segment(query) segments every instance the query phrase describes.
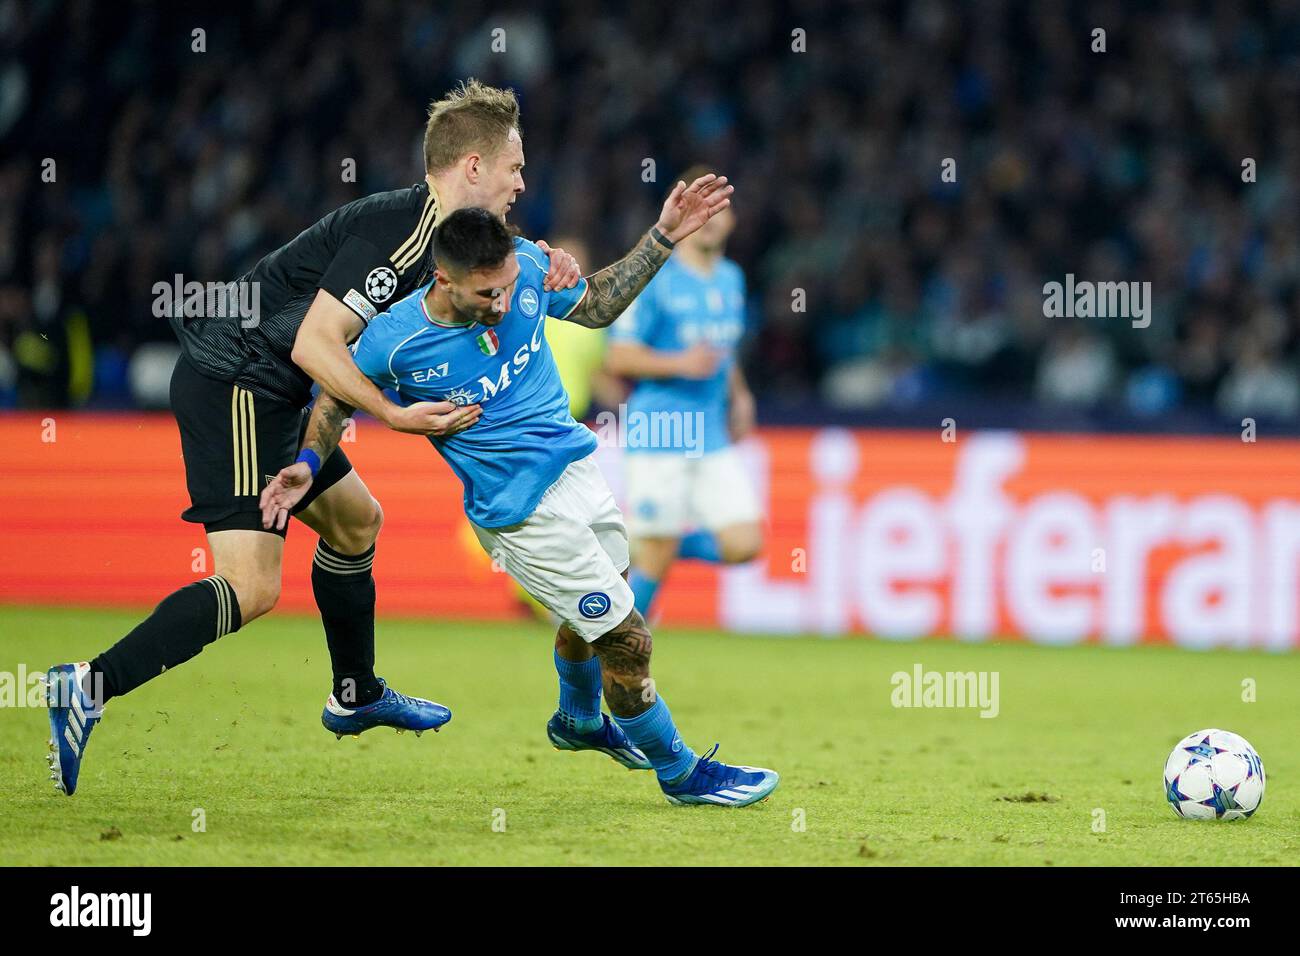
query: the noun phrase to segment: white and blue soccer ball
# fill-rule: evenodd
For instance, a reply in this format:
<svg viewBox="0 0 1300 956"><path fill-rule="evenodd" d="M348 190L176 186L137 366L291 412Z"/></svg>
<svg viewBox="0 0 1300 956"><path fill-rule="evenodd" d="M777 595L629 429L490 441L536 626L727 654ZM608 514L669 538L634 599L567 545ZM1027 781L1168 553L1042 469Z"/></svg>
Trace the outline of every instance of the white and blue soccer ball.
<svg viewBox="0 0 1300 956"><path fill-rule="evenodd" d="M1164 774L1165 795L1173 810L1182 818L1232 820L1248 818L1257 810L1264 796L1265 775L1261 759L1249 742L1235 733L1217 729L1208 729L1188 735L1175 746L1166 763Z"/></svg>

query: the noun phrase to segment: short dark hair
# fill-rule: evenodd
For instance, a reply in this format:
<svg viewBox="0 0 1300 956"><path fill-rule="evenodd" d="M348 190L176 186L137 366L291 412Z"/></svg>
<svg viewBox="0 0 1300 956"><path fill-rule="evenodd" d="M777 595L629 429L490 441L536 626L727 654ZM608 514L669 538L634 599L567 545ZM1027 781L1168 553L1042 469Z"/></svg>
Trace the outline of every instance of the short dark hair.
<svg viewBox="0 0 1300 956"><path fill-rule="evenodd" d="M438 266L467 272L483 268L494 268L501 265L513 250L513 241L503 221L497 216L482 208L469 207L457 210L449 215L435 230L433 238L434 259Z"/></svg>

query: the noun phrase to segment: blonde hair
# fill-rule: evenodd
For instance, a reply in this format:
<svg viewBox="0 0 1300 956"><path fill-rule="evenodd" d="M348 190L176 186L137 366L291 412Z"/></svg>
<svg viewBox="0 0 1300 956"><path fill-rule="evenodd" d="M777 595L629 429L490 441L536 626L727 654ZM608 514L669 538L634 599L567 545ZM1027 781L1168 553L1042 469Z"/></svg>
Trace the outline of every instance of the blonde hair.
<svg viewBox="0 0 1300 956"><path fill-rule="evenodd" d="M494 88L472 78L430 105L423 145L426 173L437 173L451 166L468 153L477 151L486 156L494 155L504 144L511 129L519 130L519 105L513 90Z"/></svg>

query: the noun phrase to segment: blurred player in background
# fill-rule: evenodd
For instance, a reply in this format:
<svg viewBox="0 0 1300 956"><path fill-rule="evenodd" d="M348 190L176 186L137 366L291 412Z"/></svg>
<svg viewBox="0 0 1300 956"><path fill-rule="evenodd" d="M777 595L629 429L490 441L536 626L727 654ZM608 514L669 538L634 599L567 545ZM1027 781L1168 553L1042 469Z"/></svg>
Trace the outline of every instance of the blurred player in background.
<svg viewBox="0 0 1300 956"><path fill-rule="evenodd" d="M758 500L735 445L754 428L755 403L735 354L744 330L745 280L739 265L724 257L725 244L736 222L729 207L682 241L671 258L612 329L606 360L607 371L636 381L624 412L629 419L659 415L693 415L703 423L702 446L692 448L639 446L630 439L626 451L627 500L633 553L630 581L639 613L648 617L660 584L677 558L732 564L753 560L761 552L763 534ZM713 170L696 165L680 177L689 183Z"/></svg>

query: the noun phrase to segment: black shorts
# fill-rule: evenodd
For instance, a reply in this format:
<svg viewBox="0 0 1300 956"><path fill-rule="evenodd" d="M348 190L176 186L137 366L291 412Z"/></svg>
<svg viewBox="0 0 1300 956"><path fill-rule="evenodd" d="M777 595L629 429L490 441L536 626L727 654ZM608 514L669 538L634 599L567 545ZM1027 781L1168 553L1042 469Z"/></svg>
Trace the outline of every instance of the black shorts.
<svg viewBox="0 0 1300 956"><path fill-rule="evenodd" d="M295 462L309 417L308 411L202 375L184 355L175 366L170 385L171 406L179 427L191 507L181 514L183 520L202 524L208 532L233 529L262 530L259 503L261 491L281 469ZM345 454L339 448L324 462L309 491L292 512L298 514L353 469Z"/></svg>

